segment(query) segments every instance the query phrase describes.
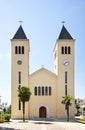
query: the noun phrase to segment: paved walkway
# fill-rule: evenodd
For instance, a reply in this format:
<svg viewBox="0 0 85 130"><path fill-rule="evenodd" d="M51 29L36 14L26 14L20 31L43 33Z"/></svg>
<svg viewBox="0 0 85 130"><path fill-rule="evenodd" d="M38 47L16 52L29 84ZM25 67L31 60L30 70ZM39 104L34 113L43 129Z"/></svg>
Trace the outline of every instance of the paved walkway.
<svg viewBox="0 0 85 130"><path fill-rule="evenodd" d="M35 121L31 120L25 123L20 123L20 121L12 120L11 122L5 123L0 123L0 130L85 130L85 124L78 123L74 122L57 122L43 121Z"/></svg>

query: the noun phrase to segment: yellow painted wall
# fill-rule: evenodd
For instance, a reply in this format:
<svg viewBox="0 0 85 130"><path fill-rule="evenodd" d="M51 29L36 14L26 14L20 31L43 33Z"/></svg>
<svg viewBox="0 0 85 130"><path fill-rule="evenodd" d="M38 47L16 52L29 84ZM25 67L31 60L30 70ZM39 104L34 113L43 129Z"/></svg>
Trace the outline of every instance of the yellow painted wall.
<svg viewBox="0 0 85 130"><path fill-rule="evenodd" d="M54 58L54 65L58 67L55 68L55 72L57 76L58 74L58 90L57 88L58 94L57 96L58 100L58 117L65 116L66 116L65 106L61 104L62 98L62 96L65 96L65 84L66 86L65 79L65 72L66 70L68 74L67 79L67 88L68 94L66 95L69 95L73 97L73 98L75 97L74 94L74 62L75 64L74 59L74 40L57 40L55 46L54 51L54 55L56 51L57 52L57 56L58 57ZM63 46L65 47L70 46L71 50L71 54L61 54L61 47ZM74 116L74 101L72 101L72 106L70 108L70 116ZM63 61L66 59L70 62L68 66L63 65Z"/></svg>
<svg viewBox="0 0 85 130"><path fill-rule="evenodd" d="M31 97L30 104L30 108L29 106L30 112L30 116L33 117L39 117L39 109L41 106L45 106L47 109L47 117L52 117L57 115L57 109L56 111L57 107L57 94L56 96L57 90L57 76L49 71L43 68L41 68L41 69L30 76L30 80L29 81L31 92L33 92ZM37 86L42 86L40 87L45 86L43 87L47 86L51 86L52 88L52 94L51 96L47 95L49 96L35 96L34 93L34 87Z"/></svg>
<svg viewBox="0 0 85 130"><path fill-rule="evenodd" d="M21 79L24 79L22 80L20 85L22 86L25 85L23 86L28 86L28 82L29 68L29 53L30 49L29 44L29 40L18 40L12 39L11 42L11 48L12 48L11 52L12 58L11 56L12 60L12 63L11 61L12 65L12 72L11 76L12 74L11 78L12 77L11 81L12 79L11 84L11 94L12 98L11 96L12 102L11 100L12 104L12 118L20 118L22 114L22 111L19 111L18 108L19 101L18 96L18 92L17 92L19 84L18 81L18 73L20 70L21 74ZM24 46L25 52L22 56L22 54L15 54L15 46ZM26 109L26 115L28 115L28 104L27 102ZM20 65L17 64L17 61L20 60L22 61L22 64Z"/></svg>

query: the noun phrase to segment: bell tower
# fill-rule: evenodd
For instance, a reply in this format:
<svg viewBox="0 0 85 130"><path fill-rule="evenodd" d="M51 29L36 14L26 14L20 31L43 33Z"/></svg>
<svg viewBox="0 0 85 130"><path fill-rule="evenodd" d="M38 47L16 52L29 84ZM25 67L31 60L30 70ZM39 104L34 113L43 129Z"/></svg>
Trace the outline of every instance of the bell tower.
<svg viewBox="0 0 85 130"><path fill-rule="evenodd" d="M58 87L57 91L58 99L58 107L57 109L59 117L63 115L66 115L66 111L64 110L67 108L63 108L64 106L64 104L63 106L61 102L62 100L62 96L69 95L73 97L74 99L74 43L75 41L67 30L64 25L63 25L59 36L57 40L56 39L56 43L54 49L54 59L55 73L58 77ZM71 107L70 108L70 115L73 116L74 116L74 102L73 102ZM61 111L60 109L59 107L61 107Z"/></svg>
<svg viewBox="0 0 85 130"><path fill-rule="evenodd" d="M21 103L18 98L18 91L17 93L18 87L23 86L28 86L29 69L29 55L30 49L29 38L28 40L21 25L20 26L14 36L11 40L11 55L12 65L11 70L12 68L11 81L11 89L12 93L11 91L12 95L11 97L12 103L12 118L21 118L22 112L22 107ZM26 109L28 109L28 105L26 103L27 107L26 105ZM28 111L29 110L26 110L26 114ZM27 113L26 115L28 115Z"/></svg>

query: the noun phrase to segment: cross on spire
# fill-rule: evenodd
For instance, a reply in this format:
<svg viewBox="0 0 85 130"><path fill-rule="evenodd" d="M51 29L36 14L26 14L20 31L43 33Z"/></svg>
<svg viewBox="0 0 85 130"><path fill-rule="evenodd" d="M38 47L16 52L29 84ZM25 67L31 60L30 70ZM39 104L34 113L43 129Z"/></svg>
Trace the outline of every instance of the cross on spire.
<svg viewBox="0 0 85 130"><path fill-rule="evenodd" d="M63 26L65 22L66 21L62 21Z"/></svg>
<svg viewBox="0 0 85 130"><path fill-rule="evenodd" d="M19 21L20 25L22 25L23 21L19 20L21 21Z"/></svg>

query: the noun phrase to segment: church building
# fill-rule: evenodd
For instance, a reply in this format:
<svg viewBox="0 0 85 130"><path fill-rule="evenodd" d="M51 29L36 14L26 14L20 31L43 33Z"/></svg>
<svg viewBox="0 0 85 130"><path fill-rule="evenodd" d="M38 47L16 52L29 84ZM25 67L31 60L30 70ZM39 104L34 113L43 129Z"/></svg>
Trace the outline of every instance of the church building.
<svg viewBox="0 0 85 130"><path fill-rule="evenodd" d="M50 71L43 67L31 74L29 72L29 65L30 67L29 60L30 46L30 42L25 33L22 27L22 25L20 25L20 26L15 34L11 40L11 51L12 65L11 70L12 68L11 81L11 91L12 111L12 119L18 119L22 118L22 106L20 100L19 102L18 94L17 89L18 91L18 87L23 86L29 86L32 94L30 99L29 102L26 102L25 111L25 118L29 119L50 118L62 118L66 117L66 106L61 103L62 99L62 96L69 95L73 97L74 99L74 48L74 43L75 41L67 30L64 25L63 25L59 35L54 46L54 69L54 73ZM70 107L70 116L73 117L74 117L75 110L74 107L74 101L72 101L72 105Z"/></svg>

